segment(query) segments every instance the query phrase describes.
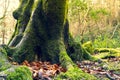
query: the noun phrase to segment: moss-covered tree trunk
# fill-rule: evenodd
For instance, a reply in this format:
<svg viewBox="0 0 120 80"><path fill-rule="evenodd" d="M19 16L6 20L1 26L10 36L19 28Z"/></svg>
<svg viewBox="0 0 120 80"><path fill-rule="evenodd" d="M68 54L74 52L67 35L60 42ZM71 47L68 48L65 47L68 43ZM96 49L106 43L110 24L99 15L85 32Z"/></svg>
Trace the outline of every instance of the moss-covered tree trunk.
<svg viewBox="0 0 120 80"><path fill-rule="evenodd" d="M13 12L13 15L16 20L17 18L17 22L14 33L8 44L8 48L6 49L5 49L8 55L8 56L12 57L12 59L13 61L22 62L25 60L32 61L32 60L36 60L49 61L53 63L59 63L67 69L71 71L72 70L76 69L76 67L72 60L70 59L77 60L75 59L79 60L84 58L86 59L90 59L91 57L88 52L83 49L80 44L74 42L73 38L72 37L69 33L69 24L67 18L68 0L20 0L20 4L18 9ZM81 69L80 72L82 72ZM79 69L78 72L79 74Z"/></svg>
<svg viewBox="0 0 120 80"><path fill-rule="evenodd" d="M17 18L17 23L15 29L15 31L8 45L11 47L11 51L8 55L14 58L12 59L19 62L21 62L24 60L26 60L31 61L35 59L44 60L50 61L54 63L59 62L59 57L61 52L65 52L71 55L73 55L75 54L72 54L77 52L77 57L79 54L79 57L84 55L82 55L78 53L82 52L81 46L80 44L76 44L72 38L69 34L69 24L67 18L67 12L68 4L68 0L59 0L55 1L51 0L36 0L38 1L32 0L21 0L19 8L13 12L13 15L16 20ZM89 58L89 54L88 53L85 57ZM74 56L70 56L72 57ZM77 48L79 49L76 49Z"/></svg>
<svg viewBox="0 0 120 80"><path fill-rule="evenodd" d="M62 51L66 51L64 43L64 34L63 34L67 16L67 0L59 0L55 1L49 0L38 0L36 3L35 0L25 0L27 1L21 0L21 3L19 7L13 14L14 18L17 19L17 23L16 28L11 40L10 39L9 46L13 48L12 49L13 54L10 54L10 56L14 58L12 59L19 62L21 62L24 60L32 61L33 60L37 58L37 59L50 61L56 63L54 62L59 62L59 53ZM37 56L39 57L36 57Z"/></svg>

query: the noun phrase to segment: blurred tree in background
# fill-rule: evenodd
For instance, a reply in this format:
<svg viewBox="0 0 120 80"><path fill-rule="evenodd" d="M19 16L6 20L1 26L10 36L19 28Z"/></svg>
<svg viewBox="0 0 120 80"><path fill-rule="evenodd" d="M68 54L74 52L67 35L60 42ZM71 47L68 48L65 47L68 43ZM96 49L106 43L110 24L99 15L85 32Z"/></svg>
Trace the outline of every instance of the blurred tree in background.
<svg viewBox="0 0 120 80"><path fill-rule="evenodd" d="M15 21L12 16L12 13L15 9L16 8L19 1L20 0L0 0L0 6L1 4L0 9L0 44L4 44L8 43L9 40L14 30L15 22Z"/></svg>
<svg viewBox="0 0 120 80"><path fill-rule="evenodd" d="M119 38L120 34L120 1L118 0L86 0L70 0L69 5L69 12L70 28L71 26L70 30L73 34L76 41L84 43L84 42L91 41L95 44L96 47L118 47L120 43L119 41L120 37ZM105 46L100 46L103 44Z"/></svg>

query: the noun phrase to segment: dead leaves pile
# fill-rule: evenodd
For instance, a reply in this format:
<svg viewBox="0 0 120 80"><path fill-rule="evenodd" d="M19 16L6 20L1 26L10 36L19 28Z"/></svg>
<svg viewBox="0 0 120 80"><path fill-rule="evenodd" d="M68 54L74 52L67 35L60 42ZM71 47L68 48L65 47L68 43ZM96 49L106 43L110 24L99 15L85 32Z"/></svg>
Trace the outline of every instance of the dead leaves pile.
<svg viewBox="0 0 120 80"><path fill-rule="evenodd" d="M44 80L44 79L47 80L53 80L51 78L55 77L55 76L61 72L66 72L66 69L63 68L57 64L50 64L50 62L46 62L36 61L29 63L29 62L25 60L22 64L23 65L24 65L28 66L31 71L32 71L33 79L36 80L41 80L39 79Z"/></svg>

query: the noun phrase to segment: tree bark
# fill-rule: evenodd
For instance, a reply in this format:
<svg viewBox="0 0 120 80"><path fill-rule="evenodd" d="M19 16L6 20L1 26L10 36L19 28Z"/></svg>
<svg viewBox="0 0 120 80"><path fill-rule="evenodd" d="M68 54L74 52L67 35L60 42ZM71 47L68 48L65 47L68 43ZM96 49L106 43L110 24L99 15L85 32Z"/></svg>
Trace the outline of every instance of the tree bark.
<svg viewBox="0 0 120 80"><path fill-rule="evenodd" d="M20 7L19 5L18 9L17 9L13 12L13 16L16 20L17 18L17 24L16 22L15 30L8 44L10 47L14 47L20 42L22 38L27 25L30 19L30 18L32 11L32 7L34 3L34 0L24 0L26 1L22 0L20 2Z"/></svg>
<svg viewBox="0 0 120 80"><path fill-rule="evenodd" d="M13 50L14 54L11 56L13 57L15 61L22 62L23 60L27 60L31 61L34 60L36 55L37 55L39 59L44 60L50 61L56 63L54 62L59 62L59 53L60 53L62 49L60 48L65 48L63 41L64 39L64 34L63 36L65 22L66 22L67 11L66 8L67 8L66 3L67 2L66 0L60 1L48 1L40 0L35 4L37 4L35 8L32 12L33 14L30 14L31 12L30 13L32 7L33 6L30 6L24 10L23 11L24 14L26 10L28 11L29 11L30 17L27 15L25 14L18 16L18 14L24 4L26 4L26 1L21 1L20 9L19 7L17 11L16 10L16 15L14 11L14 16L18 21L22 23L17 23L17 30L15 30L15 32L11 41L9 45L10 46L14 47ZM31 1L35 1L33 0L28 0L28 6ZM23 19L26 15L28 18L24 19ZM28 10L26 9L30 9L30 10ZM18 37L22 37L20 38L18 38ZM22 35L24 36L19 36ZM16 42L15 44L13 43ZM17 37L16 39L16 35ZM47 59L46 57L47 55ZM29 19L30 18L30 21ZM17 32L19 33L16 33Z"/></svg>

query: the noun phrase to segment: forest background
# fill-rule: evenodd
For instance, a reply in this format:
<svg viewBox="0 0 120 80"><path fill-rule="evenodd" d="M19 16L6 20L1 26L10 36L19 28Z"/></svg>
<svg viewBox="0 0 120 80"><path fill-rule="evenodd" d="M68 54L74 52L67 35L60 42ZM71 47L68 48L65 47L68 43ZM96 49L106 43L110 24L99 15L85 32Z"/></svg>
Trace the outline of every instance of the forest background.
<svg viewBox="0 0 120 80"><path fill-rule="evenodd" d="M120 0L69 0L69 5L68 16L70 24L70 30L76 41L77 42L86 43L84 42L91 41L93 46L93 47L98 48L119 48L120 46ZM19 0L0 0L0 37L0 44L7 44L14 31L14 27L16 22L14 18L13 20L12 13L17 7L19 3Z"/></svg>

